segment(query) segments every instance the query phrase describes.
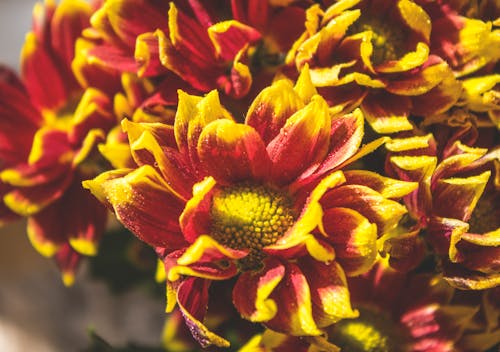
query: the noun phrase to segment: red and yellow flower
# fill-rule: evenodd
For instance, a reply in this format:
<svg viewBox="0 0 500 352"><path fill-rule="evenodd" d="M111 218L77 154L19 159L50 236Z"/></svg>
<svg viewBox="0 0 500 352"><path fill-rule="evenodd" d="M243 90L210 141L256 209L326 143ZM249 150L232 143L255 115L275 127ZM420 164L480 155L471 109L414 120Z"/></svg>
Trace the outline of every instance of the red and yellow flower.
<svg viewBox="0 0 500 352"><path fill-rule="evenodd" d="M353 304L360 312L359 316L353 319L345 319L325 329L326 336L309 341L281 334L268 330L254 338L239 352L254 351L267 352L304 351L378 351L383 352L396 351L421 352L485 351L499 342L500 336L496 333L473 334L475 320L480 318L479 305L458 300L453 288L438 277L425 274L405 274L392 270L384 264L379 264L368 273L348 280Z"/></svg>
<svg viewBox="0 0 500 352"><path fill-rule="evenodd" d="M228 342L208 330L203 324L210 284L214 280L225 280L238 276L233 289L233 303L243 318L295 336L322 334L320 328L344 318L357 316L357 312L351 309L345 277L364 273L373 265L377 251L376 240L396 226L406 209L394 200L412 191L417 184L390 179L368 171L340 171L344 166L370 152L386 140L382 138L361 147L364 119L359 109L345 116L331 116L327 103L316 92L306 68L294 88L289 80L279 80L258 95L247 112L245 123L235 123L230 113L220 105L216 90L202 98L179 91L179 104L173 126L157 123L135 123L123 120L137 168L109 171L83 184L100 200L113 210L120 221L141 239L155 247L164 261L167 280L167 310L171 311L177 303L194 337L203 345L227 346Z"/></svg>
<svg viewBox="0 0 500 352"><path fill-rule="evenodd" d="M469 18L461 15L451 6L450 1L443 1L417 0L417 3L422 6L429 15L432 22L432 30L430 38L430 47L431 53L439 56L448 62L457 77L468 75L486 67L489 72L494 68L500 56L500 30L494 27L493 23L488 21L486 22L479 19Z"/></svg>
<svg viewBox="0 0 500 352"><path fill-rule="evenodd" d="M0 109L0 137L2 141L0 149L0 172L2 203L2 218L8 207L8 217L14 213L28 218L28 235L34 247L44 256L54 256L63 273L64 282L69 285L73 280L74 271L80 254L89 255L95 254L97 241L105 226L106 209L81 187L81 181L98 173L100 168L92 159L95 145L105 137L105 132L116 123L111 111L112 105L108 95L95 88L82 89L72 73L71 65L74 55L74 42L88 23L92 10L88 3L81 1L64 1L57 5L51 0L43 4L36 4L34 11L33 30L28 34L23 48L21 61L22 81L4 78L13 77L13 73L2 74Z"/></svg>
<svg viewBox="0 0 500 352"><path fill-rule="evenodd" d="M404 198L411 216L416 223L412 231L417 233L422 230L424 240L432 245L433 251L440 259L445 279L454 286L463 289L473 289L480 290L500 285L499 267L500 249L500 229L498 209L495 205L498 201L498 175L491 177L491 168L500 161L498 148L489 151L485 148L470 147L461 141L473 143L477 137L477 132L466 132L463 127L455 127L454 133L446 134L436 142L432 134L414 136L395 139L386 145L391 152L388 159L387 168L389 173L401 179L419 182L419 188ZM440 125L438 130L442 131L451 128ZM397 245L388 251L394 250L397 257Z"/></svg>
<svg viewBox="0 0 500 352"><path fill-rule="evenodd" d="M296 66L299 71L307 64L311 67L312 82L331 105L344 105L347 110L360 105L367 120L376 132L388 133L413 129L408 119L409 115L425 116L445 111L455 103L460 96L461 84L455 79L452 71L446 62L438 56L430 54L432 20L422 7L409 0L393 0L389 1L367 0L360 1L342 0L337 2L324 11L317 4L307 10L306 30L294 45L287 58L287 62Z"/></svg>
<svg viewBox="0 0 500 352"><path fill-rule="evenodd" d="M273 68L282 63L284 55L303 28L304 10L298 6L271 6L267 0L245 1L225 1L217 4L199 1L148 2L136 0L109 0L104 2L92 17L92 28L85 30L84 37L94 44L85 49L84 60L126 72L133 72L143 76L160 76L168 79L169 85L191 92L207 92L213 89L218 89L232 97L241 98L249 92L253 81L252 74L259 74L258 84L262 87L270 83L274 72L269 73L265 72L267 68ZM232 18L225 18L223 7L229 7L232 11Z"/></svg>

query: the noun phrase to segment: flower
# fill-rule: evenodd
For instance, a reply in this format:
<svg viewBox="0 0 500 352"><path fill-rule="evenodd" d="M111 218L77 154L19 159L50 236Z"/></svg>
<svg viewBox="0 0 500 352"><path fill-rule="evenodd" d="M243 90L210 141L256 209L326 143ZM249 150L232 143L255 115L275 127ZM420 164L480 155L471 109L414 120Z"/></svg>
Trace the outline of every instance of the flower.
<svg viewBox="0 0 500 352"><path fill-rule="evenodd" d="M385 141L383 137L360 148L363 135L363 117L359 110L344 116L331 115L324 99L317 95L306 68L294 87L289 80L278 80L258 95L247 112L245 123L236 123L219 101L216 90L202 98L179 91L179 104L173 126L157 123L135 123L125 120L121 123L128 135L133 156L138 168L112 170L83 183L96 197L114 211L118 219L141 239L155 248L164 262L167 281L167 311L171 311L177 303L195 339L202 345L227 346L229 342L208 330L203 323L211 282L237 277L233 290L233 303L243 318L291 335L320 335L322 327L344 318L357 316L357 312L351 309L345 277L366 272L373 264L377 253L376 240L394 227L407 210L395 200L412 191L416 185L383 177L373 172L357 170L341 172L341 168L375 149Z"/></svg>
<svg viewBox="0 0 500 352"><path fill-rule="evenodd" d="M439 125L438 129L444 138L435 139L432 134L412 136L394 139L385 146L392 152L388 155L387 166L388 173L403 179L419 182L419 188L404 198L411 217L415 223L411 231L422 233L440 261L444 277L450 284L461 289L481 290L498 286L500 282L498 257L500 259L500 225L498 221L498 210L493 206L497 203L498 191L490 180L491 165L499 161L498 147L489 151L485 148L471 147L461 141L473 144L478 136L477 132L468 125L460 125L459 120L453 120L459 125L454 128ZM388 250L398 251L396 247ZM446 129L454 133L445 133Z"/></svg>
<svg viewBox="0 0 500 352"><path fill-rule="evenodd" d="M446 60L454 72L456 76L460 77L469 75L487 66L492 67L488 70L491 71L500 57L500 30L493 28L493 22L485 22L479 19L469 18L461 15L450 6L451 1L440 1L418 0L417 2L430 16L432 23L432 30L430 40L431 45L430 47L431 53L435 54Z"/></svg>
<svg viewBox="0 0 500 352"><path fill-rule="evenodd" d="M298 34L303 28L304 10L298 6L276 7L269 5L268 0L244 1L225 1L217 4L197 1L187 3L183 1L157 2L111 0L103 3L92 17L92 28L85 30L84 37L95 45L84 50L82 60L97 62L105 67L114 67L122 71L138 73L142 77L163 77L169 81L168 85L190 92L207 92L213 89L218 89L232 97L241 98L249 93L253 81L252 74L259 74L259 84L263 81L265 87L272 79L272 74L265 71L282 64L282 58ZM226 19L221 10L224 6L232 9L232 17Z"/></svg>
<svg viewBox="0 0 500 352"><path fill-rule="evenodd" d="M306 64L310 65L312 81L322 96L332 105L343 105L348 110L359 105L372 128L379 133L389 133L413 129L408 119L409 115L425 116L445 111L455 103L460 96L461 84L455 78L448 64L440 56L430 55L431 19L421 6L410 0L397 0L384 2L368 0L361 1L341 0L324 11L317 5L310 7L307 12L306 30L294 45L287 58L288 64L294 64L299 72Z"/></svg>
<svg viewBox="0 0 500 352"><path fill-rule="evenodd" d="M96 144L105 138L105 133L115 122L111 109L111 102L105 93L93 87L85 89L80 86L72 73L71 64L74 54L73 44L83 28L88 25L91 9L85 1L64 1L57 5L52 1L47 1L45 5L37 4L34 9L33 31L28 34L23 48L21 64L22 80L15 79L13 73L4 70L2 75L0 109L0 139L7 142L0 146L0 187L3 198L2 217L5 210L28 218L27 232L32 245L43 255L55 258L63 273L63 279L66 284L72 283L78 256L75 251L84 255L95 255L97 242L104 229L107 214L105 208L81 187L81 181L98 173L99 165L92 152Z"/></svg>
<svg viewBox="0 0 500 352"><path fill-rule="evenodd" d="M447 283L432 275L411 273L407 274L395 271L380 262L369 272L361 276L349 279L349 285L352 296L353 306L359 309L360 315L353 319L345 319L325 329L326 337L308 341L276 333L268 330L248 344L248 351L277 352L285 351L293 345L294 351L310 351L311 348L323 351L426 351L443 352L450 351L485 351L498 342L498 335L486 333L472 338L470 329L475 325L474 320L480 317L479 305L458 301L454 290ZM485 338L480 341L479 336ZM244 347L241 352L247 351Z"/></svg>

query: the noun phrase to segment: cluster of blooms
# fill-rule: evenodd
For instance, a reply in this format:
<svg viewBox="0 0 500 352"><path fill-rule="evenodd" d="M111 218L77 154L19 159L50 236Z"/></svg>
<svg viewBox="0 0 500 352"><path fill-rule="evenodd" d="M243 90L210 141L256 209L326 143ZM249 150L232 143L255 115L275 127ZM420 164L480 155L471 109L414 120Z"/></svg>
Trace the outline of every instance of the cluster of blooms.
<svg viewBox="0 0 500 352"><path fill-rule="evenodd" d="M166 281L167 312L172 312L164 342L179 349L230 345L223 327L229 323L258 334L249 338L240 351L486 351L500 342L500 150L497 143L500 126L500 4L494 0L322 0L112 0L87 2L80 0L47 1L34 7L33 26L21 52L21 78L3 66L0 73L0 223L26 216L28 237L38 252L55 259L69 285L82 256L95 256L109 210L127 228L156 251L160 262L158 277ZM179 321L183 320L192 337L188 339Z"/></svg>

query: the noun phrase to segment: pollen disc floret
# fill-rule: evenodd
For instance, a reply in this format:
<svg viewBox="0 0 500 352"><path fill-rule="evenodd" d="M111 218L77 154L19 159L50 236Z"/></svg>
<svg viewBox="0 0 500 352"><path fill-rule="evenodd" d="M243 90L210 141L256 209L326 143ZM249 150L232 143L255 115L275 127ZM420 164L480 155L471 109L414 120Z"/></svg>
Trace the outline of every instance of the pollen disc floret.
<svg viewBox="0 0 500 352"><path fill-rule="evenodd" d="M287 195L275 189L261 185L242 184L224 188L214 195L212 202L211 215L212 223L211 234L216 240L232 249L250 249L250 254L240 262L241 269L252 269L265 255L260 250L264 247L275 243L288 229L293 223L295 219L291 201Z"/></svg>
<svg viewBox="0 0 500 352"><path fill-rule="evenodd" d="M372 352L386 352L398 350L398 349L404 341L402 337L402 331L395 326L390 319L380 312L375 312L368 309L360 309L360 314L359 318L353 319L345 319L334 325L334 329L329 339L342 348L342 351L359 352L371 351Z"/></svg>

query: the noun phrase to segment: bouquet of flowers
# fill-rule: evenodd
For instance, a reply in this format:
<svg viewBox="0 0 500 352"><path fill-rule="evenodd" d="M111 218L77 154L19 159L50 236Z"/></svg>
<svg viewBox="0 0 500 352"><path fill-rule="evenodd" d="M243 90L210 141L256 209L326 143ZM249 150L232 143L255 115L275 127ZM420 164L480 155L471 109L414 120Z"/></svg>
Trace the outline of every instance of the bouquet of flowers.
<svg viewBox="0 0 500 352"><path fill-rule="evenodd" d="M100 241L106 239L107 221L113 218L154 251L158 261L156 278L166 289L166 322L162 348L168 351L222 350L255 351L494 351L500 344L500 130L500 3L496 0L95 0L47 0L34 7L32 27L21 52L21 77L5 66L0 68L0 223L27 217L27 236L35 249L58 264L65 285L73 284L80 262L98 254ZM105 341L96 339L94 350L114 350Z"/></svg>

